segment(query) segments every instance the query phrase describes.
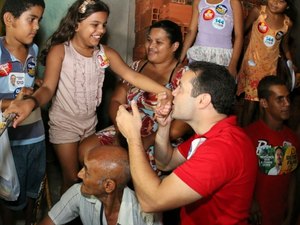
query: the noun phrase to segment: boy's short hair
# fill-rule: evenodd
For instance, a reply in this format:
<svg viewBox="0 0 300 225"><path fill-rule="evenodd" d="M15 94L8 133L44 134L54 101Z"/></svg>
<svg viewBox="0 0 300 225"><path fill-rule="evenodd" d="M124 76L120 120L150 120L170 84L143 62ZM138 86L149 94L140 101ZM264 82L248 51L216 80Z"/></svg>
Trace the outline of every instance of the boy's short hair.
<svg viewBox="0 0 300 225"><path fill-rule="evenodd" d="M277 76L273 75L268 75L261 79L258 85L257 91L258 93L258 98L261 99L267 99L269 98L271 94L270 87L273 86L278 85L282 85L286 86L286 83Z"/></svg>
<svg viewBox="0 0 300 225"><path fill-rule="evenodd" d="M1 20L4 26L4 22L3 17L6 12L9 12L16 18L20 17L22 13L26 11L30 8L37 5L42 7L45 8L45 4L44 0L6 0L4 4L3 5L1 12Z"/></svg>

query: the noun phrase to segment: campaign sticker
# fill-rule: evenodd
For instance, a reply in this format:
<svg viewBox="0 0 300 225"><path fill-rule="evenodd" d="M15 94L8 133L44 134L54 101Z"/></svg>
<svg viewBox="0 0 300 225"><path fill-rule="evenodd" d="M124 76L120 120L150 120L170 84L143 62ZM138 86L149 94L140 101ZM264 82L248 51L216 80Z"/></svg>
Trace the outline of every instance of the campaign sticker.
<svg viewBox="0 0 300 225"><path fill-rule="evenodd" d="M221 15L225 15L227 13L228 9L225 5L221 4L220 4L218 5L217 5L215 10L216 10L217 13Z"/></svg>
<svg viewBox="0 0 300 225"><path fill-rule="evenodd" d="M15 99L17 96L21 91L21 87L15 89L13 95Z"/></svg>
<svg viewBox="0 0 300 225"><path fill-rule="evenodd" d="M276 40L278 40L282 39L283 35L284 37L284 32L282 31L278 31L275 36Z"/></svg>
<svg viewBox="0 0 300 225"><path fill-rule="evenodd" d="M264 22L259 22L258 27L259 32L262 33L266 33L268 30L269 29L267 24Z"/></svg>
<svg viewBox="0 0 300 225"><path fill-rule="evenodd" d="M203 15L203 19L206 20L211 20L215 17L215 13L212 9L208 9L204 11Z"/></svg>
<svg viewBox="0 0 300 225"><path fill-rule="evenodd" d="M212 26L217 29L220 30L224 29L226 24L225 20L222 18L218 17L214 19L212 23Z"/></svg>
<svg viewBox="0 0 300 225"><path fill-rule="evenodd" d="M105 54L105 52L101 49L100 49L97 55L97 58L99 62L100 66L100 68L104 68L102 69L109 67L110 63L109 59L108 58Z"/></svg>
<svg viewBox="0 0 300 225"><path fill-rule="evenodd" d="M35 76L36 72L36 63L34 62L29 62L27 65L27 71L28 75L32 77Z"/></svg>
<svg viewBox="0 0 300 225"><path fill-rule="evenodd" d="M273 37L274 36L269 35L265 36L263 40L264 44L268 47L272 47L275 43L275 38Z"/></svg>
<svg viewBox="0 0 300 225"><path fill-rule="evenodd" d="M1 64L0 67L0 76L8 76L12 69L12 65L9 61L9 63Z"/></svg>
<svg viewBox="0 0 300 225"><path fill-rule="evenodd" d="M9 74L8 85L10 91L15 91L17 87L18 88L21 88L25 86L25 74L23 73L19 73L15 72L17 73L11 73Z"/></svg>

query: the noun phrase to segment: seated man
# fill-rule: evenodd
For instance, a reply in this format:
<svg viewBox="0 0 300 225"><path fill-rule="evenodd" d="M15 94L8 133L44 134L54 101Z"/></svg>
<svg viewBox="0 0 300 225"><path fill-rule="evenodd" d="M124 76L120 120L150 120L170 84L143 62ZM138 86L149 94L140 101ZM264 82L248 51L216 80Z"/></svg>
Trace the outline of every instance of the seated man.
<svg viewBox="0 0 300 225"><path fill-rule="evenodd" d="M83 224L88 225L100 224L111 225L121 224L124 225L161 225L159 214L147 213L143 213L139 204L133 191L126 186L130 178L130 171L129 167L128 154L125 149L118 146L98 146L85 153L84 166L77 176L82 179L82 183L75 184L64 193L59 202L55 204L48 214L40 224L41 225L64 224L80 216Z"/></svg>

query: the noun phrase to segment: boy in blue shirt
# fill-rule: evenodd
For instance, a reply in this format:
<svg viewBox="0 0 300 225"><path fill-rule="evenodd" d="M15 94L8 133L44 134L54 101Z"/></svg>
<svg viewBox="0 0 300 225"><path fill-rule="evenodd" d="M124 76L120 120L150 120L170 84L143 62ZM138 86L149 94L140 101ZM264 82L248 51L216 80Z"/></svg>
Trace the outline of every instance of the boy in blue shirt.
<svg viewBox="0 0 300 225"><path fill-rule="evenodd" d="M45 6L44 0L6 0L1 11L1 18L5 31L5 36L0 37L0 100L2 104L1 110L4 111L14 99L27 99L27 101L32 101L36 105L35 109L27 119L22 124L16 128L9 127L8 132L12 151L17 171L20 184L20 194L17 200L10 202L1 200L1 207L0 212L3 224L15 224L13 220L15 211L24 210L26 214L26 225L31 224L34 204L39 192L40 186L45 173L46 158L45 151L45 138L43 122L41 116L40 108L32 96L35 77L36 74L38 47L32 42L39 28L39 23L42 17Z"/></svg>

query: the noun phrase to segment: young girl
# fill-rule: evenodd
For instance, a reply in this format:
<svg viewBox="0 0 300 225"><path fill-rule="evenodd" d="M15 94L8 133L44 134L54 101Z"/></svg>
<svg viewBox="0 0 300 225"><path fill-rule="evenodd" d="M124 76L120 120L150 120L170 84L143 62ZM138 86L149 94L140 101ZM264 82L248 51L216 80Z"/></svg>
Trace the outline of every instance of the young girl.
<svg viewBox="0 0 300 225"><path fill-rule="evenodd" d="M184 60L186 54L189 61L204 61L213 62L222 65L227 66L231 74L235 76L237 72L237 65L240 55L243 43L243 15L240 0L193 0L193 10L191 22L189 26L189 30L185 38L183 49L181 56L181 60ZM231 36L234 29L234 40Z"/></svg>
<svg viewBox="0 0 300 225"><path fill-rule="evenodd" d="M136 72L128 67L122 60L118 53L107 46L99 44L101 38L105 33L109 10L108 6L100 0L77 0L69 9L67 14L62 20L59 26L50 39L50 43L45 52L47 53L44 81L43 85L33 96L33 97L22 102L17 102L6 112L17 112L18 117L14 123L14 127L34 108L38 105L47 103L53 97L51 107L49 111L50 124L49 136L50 142L54 144L54 149L58 157L62 170L63 180L62 189L62 193L69 187L78 180L77 175L79 170L77 149L80 141L84 138L94 133L97 122L96 112L96 107L101 103L103 82L105 69L109 66L113 71L129 82L147 91L157 93L168 90L151 79Z"/></svg>
<svg viewBox="0 0 300 225"><path fill-rule="evenodd" d="M287 34L292 25L291 21L285 13L289 6L289 0L268 0L266 5L256 7L252 10L247 18L245 28L247 30L252 26L250 41L244 56L238 78L238 85L237 96L245 92L245 99L240 124L244 126L248 125L254 118L255 111L258 107L257 87L260 80L267 75L276 75L277 64L279 53L280 42L284 39L284 45L286 47L288 38L286 34ZM285 47L286 55L288 59L292 58Z"/></svg>
<svg viewBox="0 0 300 225"><path fill-rule="evenodd" d="M145 48L147 59L138 60L132 63L132 68L150 78L172 90L176 88L184 70L178 59L180 55L182 47L182 36L180 28L176 23L168 20L161 20L152 24L149 29L145 43ZM137 103L142 120L141 134L143 138L143 144L149 159L150 163L155 171L160 174L156 166L154 156L154 141L157 129L158 128L153 107L157 102L156 96L148 92L146 92L134 86L130 85L126 82L120 81L112 96L109 109L109 115L114 125L113 125L102 130L82 141L79 148L80 157L80 161L83 162L84 154L91 149L100 144L103 145L122 144L122 141L119 140L118 129L116 121L116 115L120 105L126 105L126 109L132 111L130 104L134 99ZM170 133L170 138L174 145L182 141L182 136L190 130L189 126L184 121L173 120Z"/></svg>

